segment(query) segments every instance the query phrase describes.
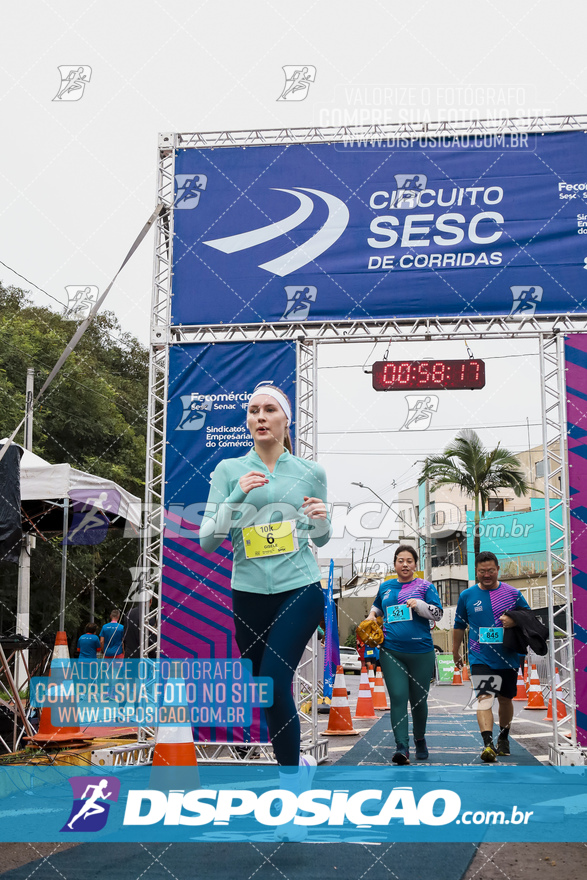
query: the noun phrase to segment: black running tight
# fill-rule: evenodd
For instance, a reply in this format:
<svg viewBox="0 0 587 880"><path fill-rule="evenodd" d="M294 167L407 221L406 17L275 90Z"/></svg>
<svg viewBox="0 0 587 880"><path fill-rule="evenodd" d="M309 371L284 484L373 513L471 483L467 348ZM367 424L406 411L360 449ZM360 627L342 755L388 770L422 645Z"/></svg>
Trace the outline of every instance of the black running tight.
<svg viewBox="0 0 587 880"><path fill-rule="evenodd" d="M292 693L292 683L294 674L305 647L324 615L323 593L320 583L314 583L295 590L269 595L236 590L232 592L236 641L243 659L252 660L253 675L273 678L274 704L265 710L270 737L277 762L281 765L298 766L300 750L300 723Z"/></svg>

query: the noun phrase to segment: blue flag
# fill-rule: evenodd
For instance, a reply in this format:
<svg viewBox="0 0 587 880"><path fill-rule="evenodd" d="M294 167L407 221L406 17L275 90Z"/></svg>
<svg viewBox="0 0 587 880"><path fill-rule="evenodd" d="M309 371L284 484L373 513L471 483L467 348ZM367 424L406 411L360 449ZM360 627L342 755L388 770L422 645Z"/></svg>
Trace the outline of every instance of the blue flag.
<svg viewBox="0 0 587 880"><path fill-rule="evenodd" d="M331 698L337 666L340 665L340 655L336 611L333 594L334 562L331 558L329 572L328 583L325 595L325 642L323 696Z"/></svg>

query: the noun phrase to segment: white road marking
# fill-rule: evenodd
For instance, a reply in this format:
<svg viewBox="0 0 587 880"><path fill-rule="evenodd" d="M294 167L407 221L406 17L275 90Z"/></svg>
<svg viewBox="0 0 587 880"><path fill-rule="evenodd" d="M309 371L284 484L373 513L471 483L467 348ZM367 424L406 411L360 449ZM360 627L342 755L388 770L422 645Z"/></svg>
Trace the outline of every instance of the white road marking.
<svg viewBox="0 0 587 880"><path fill-rule="evenodd" d="M546 734L542 733L532 733L530 734L516 734L512 737L516 740L522 739L537 738L544 738Z"/></svg>

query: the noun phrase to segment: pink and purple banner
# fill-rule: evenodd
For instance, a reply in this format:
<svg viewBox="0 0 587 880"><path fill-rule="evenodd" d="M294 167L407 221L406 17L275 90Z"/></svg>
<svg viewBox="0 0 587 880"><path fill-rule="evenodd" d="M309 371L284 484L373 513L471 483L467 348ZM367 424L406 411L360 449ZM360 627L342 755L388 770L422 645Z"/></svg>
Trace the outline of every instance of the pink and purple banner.
<svg viewBox="0 0 587 880"><path fill-rule="evenodd" d="M565 344L568 442L571 548L573 568L572 577L572 588L574 633L577 737L579 746L587 746L587 334L573 334L568 337Z"/></svg>
<svg viewBox="0 0 587 880"><path fill-rule="evenodd" d="M246 411L250 394L258 382L268 380L281 387L293 402L295 398L296 351L294 342L191 344L172 346L170 354L165 477L166 481L165 500L166 519L162 592L161 656L171 658L230 659L240 657L234 638L231 586L232 556L230 540L224 541L213 554L202 551L197 536L208 496L211 474L221 459L245 455L253 445L246 427ZM250 727L199 727L200 741L228 742L267 742L265 721L259 708L253 708Z"/></svg>

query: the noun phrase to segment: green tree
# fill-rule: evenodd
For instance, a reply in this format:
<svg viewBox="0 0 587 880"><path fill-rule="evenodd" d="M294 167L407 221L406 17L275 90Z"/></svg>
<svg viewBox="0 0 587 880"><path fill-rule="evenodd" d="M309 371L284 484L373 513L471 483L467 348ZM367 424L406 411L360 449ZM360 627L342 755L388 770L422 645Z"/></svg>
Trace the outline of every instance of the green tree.
<svg viewBox="0 0 587 880"><path fill-rule="evenodd" d="M356 648L356 625L353 625L349 631L344 646Z"/></svg>
<svg viewBox="0 0 587 880"><path fill-rule="evenodd" d="M33 451L51 463L66 462L76 468L112 480L139 497L143 497L145 472L148 352L131 334L123 333L113 313L105 312L97 317L42 398L34 414ZM35 368L35 394L40 388L74 332L77 323L49 309L32 304L23 290L0 286L0 403L2 414L2 436L9 436L24 414L27 367ZM90 583L95 583L95 614L98 624L107 621L111 609L123 602L131 583L129 568L137 564L138 541L122 537L122 530L110 529L105 541L97 546L69 546L68 553L66 630L70 638L81 631L88 619ZM41 513L35 523L42 534L31 556L31 632L47 643L58 628L62 534L57 525L45 531L49 515ZM0 570L0 627L7 631L14 627L17 570L15 565L1 565ZM22 433L14 439L22 443Z"/></svg>
<svg viewBox="0 0 587 880"><path fill-rule="evenodd" d="M498 488L511 488L517 496L526 494L528 487L518 459L515 454L499 445L491 450L486 449L475 431L467 429L461 432L445 449L440 455L428 457L420 477L420 483L429 478L431 491L443 485L456 485L467 495L474 500L474 552L475 558L480 551L480 518L485 515L488 499L493 495L497 495Z"/></svg>

